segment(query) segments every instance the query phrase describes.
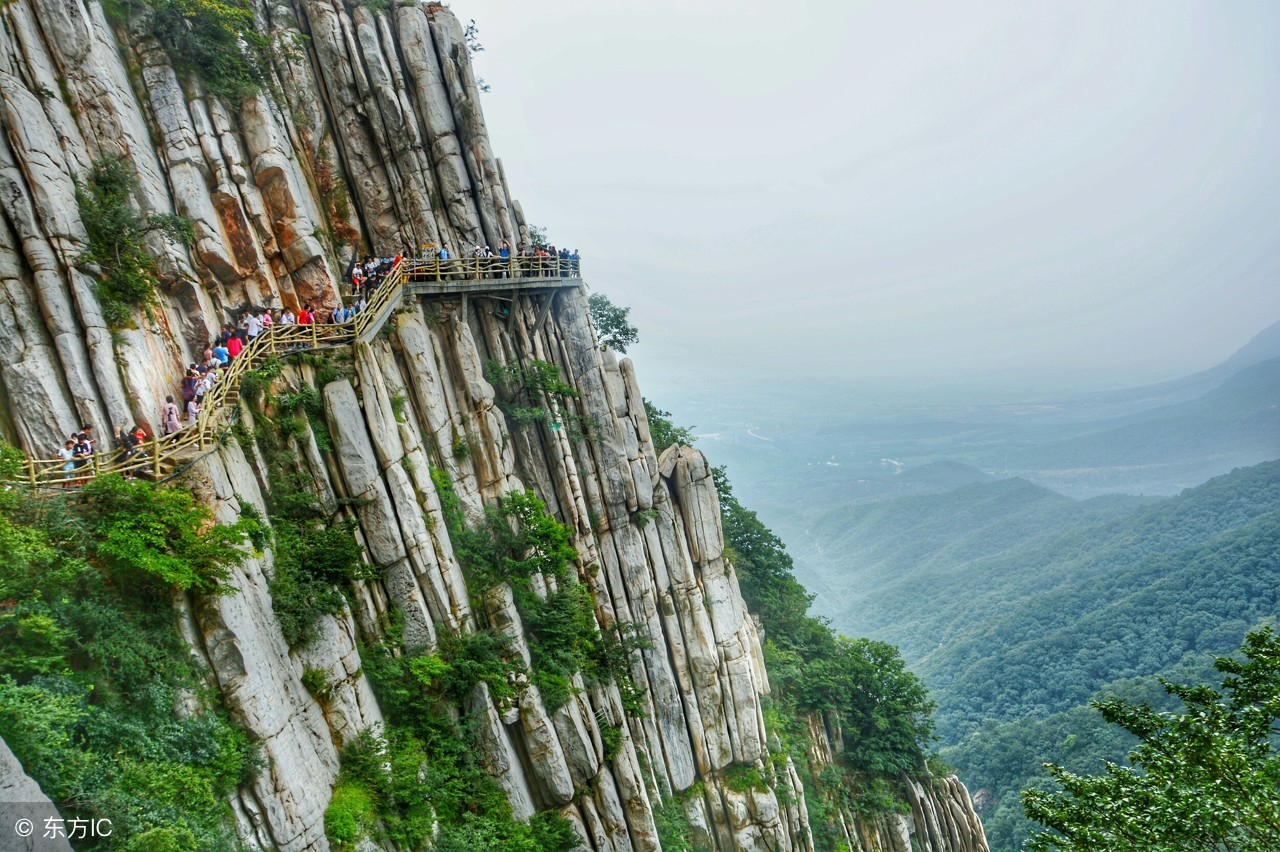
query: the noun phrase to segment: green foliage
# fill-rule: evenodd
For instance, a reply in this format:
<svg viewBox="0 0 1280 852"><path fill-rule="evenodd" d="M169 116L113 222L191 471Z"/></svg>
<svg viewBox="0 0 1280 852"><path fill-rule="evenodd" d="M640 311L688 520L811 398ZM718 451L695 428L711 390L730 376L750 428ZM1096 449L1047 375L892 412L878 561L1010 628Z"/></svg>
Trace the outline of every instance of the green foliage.
<svg viewBox="0 0 1280 852"><path fill-rule="evenodd" d="M650 522L655 520L659 517L659 513L656 507L644 510L639 510L632 513L631 517L633 522L637 527L642 529Z"/></svg>
<svg viewBox="0 0 1280 852"><path fill-rule="evenodd" d="M507 639L484 629L471 634L453 635L447 634L442 637L440 652L448 658L447 668L440 672L440 686L455 702L462 702L475 684L482 682L486 684L493 699L501 705L514 700L516 691L513 682L517 674L523 673L523 666L513 652Z"/></svg>
<svg viewBox="0 0 1280 852"><path fill-rule="evenodd" d="M611 762L621 751L624 739L622 728L615 725L601 724L599 728L601 737L605 762Z"/></svg>
<svg viewBox="0 0 1280 852"><path fill-rule="evenodd" d="M281 363L277 360L272 359L265 362L256 369L247 371L241 376L239 391L239 397L252 404L256 404L262 400L274 380L281 375L282 369Z"/></svg>
<svg viewBox="0 0 1280 852"><path fill-rule="evenodd" d="M245 0L141 0L145 10L144 27L159 41L178 72L200 78L212 94L237 103L256 94L263 84L271 47L270 40L257 30L251 5Z"/></svg>
<svg viewBox="0 0 1280 852"><path fill-rule="evenodd" d="M573 676L581 672L587 684L616 682L626 711L634 715L643 714L644 696L632 679L630 664L633 653L650 645L630 624L602 632L596 622L594 601L587 586L577 582L570 564L579 557L571 545L572 530L547 513L545 505L532 491L511 492L503 497L501 507L487 509L484 522L475 529L467 527L456 495L444 472L434 468L432 474L449 527L454 549L473 590L482 592L503 581L511 584L529 642L533 665L531 676L549 710L564 705L574 693ZM557 589L542 597L532 591L527 581L536 574L556 579Z"/></svg>
<svg viewBox="0 0 1280 852"><path fill-rule="evenodd" d="M681 798L674 798L661 804L661 807L654 809L654 819L661 847L666 852L694 852L695 848L693 844L694 834Z"/></svg>
<svg viewBox="0 0 1280 852"><path fill-rule="evenodd" d="M0 600L18 602L0 609L0 734L66 818L110 819L119 848L231 849L232 816L224 797L260 770L260 758L244 732L212 708L178 717L174 709L197 695L209 707L202 674L174 629L173 590L189 581L188 589L216 587L216 577L240 559L245 532L210 526L210 515L193 504L190 493L100 476L82 494L43 496L9 493L0 520ZM190 541L169 524L185 526L205 543ZM125 541L137 541L137 551L123 554Z"/></svg>
<svg viewBox="0 0 1280 852"><path fill-rule="evenodd" d="M542 392L556 396L576 398L580 395L572 386L564 382L560 375L559 368L553 364L534 359L526 368L515 362L504 364L494 361L487 361L485 367L485 376L491 383L509 391Z"/></svg>
<svg viewBox="0 0 1280 852"><path fill-rule="evenodd" d="M349 377L350 357L349 352L300 351L290 356L299 362L310 366L315 372L315 386L322 388L334 381L342 380ZM392 402L394 407L394 398Z"/></svg>
<svg viewBox="0 0 1280 852"><path fill-rule="evenodd" d="M537 422L548 422L552 428L560 428L563 420L580 437L590 433L592 421L568 411L567 400L578 397L579 393L562 379L558 367L548 362L534 360L527 366L521 366L518 362L502 363L491 360L485 364L484 376L499 392L498 405L518 428ZM559 400L558 411L553 411L554 400Z"/></svg>
<svg viewBox="0 0 1280 852"><path fill-rule="evenodd" d="M315 699L321 700L325 697L328 691L327 675L323 669L312 667L306 667L303 672L301 679L302 684Z"/></svg>
<svg viewBox="0 0 1280 852"><path fill-rule="evenodd" d="M649 425L651 437L657 454L661 454L665 449L674 444L690 446L694 443L695 438L691 430L677 426L671 421L671 413L660 409L645 398L644 405Z"/></svg>
<svg viewBox="0 0 1280 852"><path fill-rule="evenodd" d="M402 392L393 395L390 400L390 403L395 419L400 422L405 422L406 418L406 407L408 402L408 398L406 394Z"/></svg>
<svg viewBox="0 0 1280 852"><path fill-rule="evenodd" d="M386 640L362 651L367 673L389 720L384 731L367 731L344 751L340 784L357 784L368 793L378 818L376 829L362 829L403 848L421 848L439 821L434 849L474 849L562 850L575 844L572 826L555 812L539 813L527 824L515 820L503 790L478 762L480 752L466 715L457 721L445 705L461 705L475 685L483 681L500 703L515 695L509 681L521 670L518 663L506 662L506 641L485 631L458 637L442 631L439 654L404 649L395 638L401 626L393 621ZM362 825L359 819L347 819L339 824L349 837L351 824Z"/></svg>
<svg viewBox="0 0 1280 852"><path fill-rule="evenodd" d="M300 388L272 397L271 402L279 414L276 425L282 436L298 440L305 438L308 426L314 438L318 449L331 452L333 448L325 419L323 402L318 391L312 385L304 385ZM302 411L306 419L305 425L293 416Z"/></svg>
<svg viewBox="0 0 1280 852"><path fill-rule="evenodd" d="M744 793L752 791L765 792L769 786L764 775L758 767L738 764L731 764L722 770L721 774L724 785L731 790Z"/></svg>
<svg viewBox="0 0 1280 852"><path fill-rule="evenodd" d="M1280 715L1280 638L1270 629L1251 632L1245 639L1241 658L1220 657L1213 665L1224 677L1219 688L1165 684L1165 689L1185 705L1181 712L1158 712L1147 704L1135 705L1122 700L1093 703L1106 720L1136 736L1140 742L1128 757L1139 770L1109 763L1101 776L1080 776L1050 764L1049 773L1062 788L1060 792L1029 790L1023 796L1028 815L1054 830L1033 837L1029 848L1045 850L1214 849L1266 850L1280 848L1280 759L1275 752L1275 736Z"/></svg>
<svg viewBox="0 0 1280 852"><path fill-rule="evenodd" d="M554 710L566 703L573 694L572 676L587 667L594 661L600 634L595 618L594 600L586 586L579 583L568 583L546 596L545 601L532 593L520 594L518 604L528 638L533 664L532 679L539 688L544 703L548 710Z"/></svg>
<svg viewBox="0 0 1280 852"><path fill-rule="evenodd" d="M931 715L933 708L922 681L907 670L895 647L871 640L837 637L831 646L814 653L812 648L789 652L775 645L769 659L800 710L835 714L840 718L845 737L857 745L846 754L849 764L865 773L892 777L901 773L918 774L924 758L923 747L932 737Z"/></svg>
<svg viewBox="0 0 1280 852"><path fill-rule="evenodd" d="M600 342L620 353L626 353L627 347L638 342L638 329L627 321L631 309L617 306L602 293L592 293L588 298L588 305L593 324Z"/></svg>
<svg viewBox="0 0 1280 852"><path fill-rule="evenodd" d="M171 588L208 592L218 591L230 568L242 561L245 555L239 548L252 532L256 535L261 526L249 517L229 526L214 525L211 511L196 503L190 492L139 481L127 481L118 475L97 476L82 489L82 516L89 525L94 541L91 555L131 588L157 595L166 593Z"/></svg>
<svg viewBox="0 0 1280 852"><path fill-rule="evenodd" d="M526 579L536 573L552 576L565 576L577 554L571 545L572 530L546 513L546 507L532 491L511 492L504 496L500 508L488 508L483 524L477 529L468 529L462 521L451 486L447 484L440 497L446 505L446 517L451 517L450 533L458 557L475 589L481 592L499 582ZM433 470L438 490L442 484ZM452 496L451 502L446 499L445 492Z"/></svg>
<svg viewBox="0 0 1280 852"><path fill-rule="evenodd" d="M354 537L354 522L348 521L325 527L305 520L277 516L273 518L274 542L274 574L269 584L273 608L287 643L294 648L305 646L315 638L319 620L325 615L338 615L344 611L345 599L337 586L356 579L372 579L377 573L363 562L361 547Z"/></svg>
<svg viewBox="0 0 1280 852"><path fill-rule="evenodd" d="M258 407L253 409L259 427L252 432L269 466L271 488L269 500L273 547L274 569L269 584L273 609L288 645L297 649L314 640L321 618L342 613L347 601L339 588L355 580L376 579L378 570L364 562L362 549L355 537L355 520L339 520L328 508L321 506L311 489L310 477L301 467L296 455L283 449L281 438L300 438L306 428L294 415L301 411L315 420L314 435L323 450L328 442L322 418L323 405L319 393L309 385L272 397L278 416L275 421L267 420ZM262 393L281 372L280 362L272 360L245 376L257 375L261 383L253 401L261 401Z"/></svg>
<svg viewBox="0 0 1280 852"><path fill-rule="evenodd" d="M325 832L332 845L339 850L354 849L360 840L368 836L376 825L377 814L374 801L368 790L358 782L343 780L336 785L330 804L325 813Z"/></svg>
<svg viewBox="0 0 1280 852"><path fill-rule="evenodd" d="M105 157L94 163L86 181L76 186L76 197L80 215L86 229L87 245L76 261L81 267L96 267L98 297L108 324L117 329L128 323L133 310L150 310L156 303L157 264L143 243L149 233L157 231L174 241L190 247L195 241L191 221L175 215L158 215L144 218L133 206L132 197L138 186L138 179L131 164L121 157Z"/></svg>
<svg viewBox="0 0 1280 852"><path fill-rule="evenodd" d="M11 482L21 480L23 473L25 455L15 447L3 441L0 441L0 481ZM7 509L16 499L16 495L7 490L0 492L0 509Z"/></svg>

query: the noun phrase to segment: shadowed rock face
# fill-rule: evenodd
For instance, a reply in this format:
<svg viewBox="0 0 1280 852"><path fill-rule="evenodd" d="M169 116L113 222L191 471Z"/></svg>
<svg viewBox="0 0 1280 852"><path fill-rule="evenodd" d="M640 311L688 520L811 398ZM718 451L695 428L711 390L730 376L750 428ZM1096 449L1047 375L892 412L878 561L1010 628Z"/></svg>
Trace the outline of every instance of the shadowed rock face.
<svg viewBox="0 0 1280 852"><path fill-rule="evenodd" d="M683 803L702 846L719 849L812 848L803 789L793 766L782 763L775 791L739 793L720 784L719 772L732 763L765 767L770 756L760 697L769 690L759 639L725 550L711 468L700 452L683 446L655 454L634 368L597 344L581 289L567 289L498 303L487 297L423 297L395 316L389 333L354 349L347 377L318 387L333 451L322 451L310 435L296 442L298 463L322 499L349 498L357 536L381 579L357 582L349 611L322 621L319 639L299 651L286 646L267 591L272 555L250 559L234 576L235 595L181 601L179 630L210 670L224 702L262 744L268 769L233 798L238 834L251 849L326 849L323 817L339 767L339 748L383 717L362 671L356 637L376 635L389 610L401 611L409 644L432 646L440 628L474 630L477 608L529 660L522 620L506 587L474 600L463 579L430 470L443 470L472 521L507 491L531 487L575 534L579 575L592 591L601 625L629 622L653 642L632 667L647 701L643 718L626 717L616 687L587 687L551 713L532 684L501 706L480 686L469 697L486 768L501 782L518 816L558 807L592 850L658 848L653 813L659 801L703 783ZM81 421L108 435L116 424L157 422L159 404L216 328L244 304L332 307L351 248L332 245L336 234L383 255L429 243L516 243L528 234L489 142L460 24L438 5L403 5L382 13L319 0L259 3L255 14L282 49L272 52L272 88L238 105L204 95L198 81L177 79L163 52L131 27L109 27L99 5L72 0L16 0L0 8L0 362L0 431L33 455L49 455ZM194 247L154 242L163 277L158 308L128 329L108 330L89 275L74 268L86 240L74 193L93 161L109 154L126 157L141 178L135 202L143 214L180 213L194 222ZM881 849L980 850L981 830L957 781L915 790L912 816L864 824L845 818L854 848ZM509 425L484 374L485 362L552 362L580 396L554 403L592 426L589 440L572 440L569 428ZM269 480L262 460L230 440L190 470L182 482L230 522L246 501L263 508ZM306 668L325 673L326 701L318 704L299 681ZM315 386L313 367L291 362L279 382ZM621 727L623 748L606 761L603 728Z"/></svg>

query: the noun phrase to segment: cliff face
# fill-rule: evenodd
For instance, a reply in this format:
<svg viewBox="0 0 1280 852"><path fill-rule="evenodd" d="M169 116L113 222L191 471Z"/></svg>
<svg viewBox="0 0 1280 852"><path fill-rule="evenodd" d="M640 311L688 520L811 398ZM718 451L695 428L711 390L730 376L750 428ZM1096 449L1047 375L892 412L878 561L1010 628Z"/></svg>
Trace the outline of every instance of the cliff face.
<svg viewBox="0 0 1280 852"><path fill-rule="evenodd" d="M725 554L717 496L703 455L678 445L656 454L634 370L597 343L581 287L412 299L374 343L354 345L338 379L305 361L286 361L277 388L316 388L324 405L314 428L289 438L294 464L327 505L343 506L379 579L356 581L346 613L321 618L319 638L297 649L287 646L267 588L275 569L272 552L248 560L233 578L235 595L180 599L180 632L210 670L223 702L261 744L267 768L232 800L240 838L253 849L327 849L324 820L345 744L383 720L357 648L399 614L408 646L434 647L440 630L471 632L481 621L509 636L514 655L531 658L519 611L505 586L477 598L465 581L433 469L448 482L473 523L508 491L531 488L569 528L599 624L631 623L652 645L633 658L632 678L643 691L643 715L626 715L618 688L575 681L578 693L552 713L531 683L511 702L497 702L481 687L468 699L487 770L498 779L518 816L558 808L590 849L656 849L655 807L683 807L701 848L812 848L803 786L790 760L770 755L761 699L769 691L759 638ZM402 5L383 12L325 2L259 3L253 14L276 46L265 91L234 106L175 74L164 51L133 20L108 22L101 6L72 0L17 0L0 7L0 294L0 430L29 454L47 457L78 424L155 426L159 404L216 329L243 305L336 305L343 261L337 241L358 239L381 255L426 243L517 243L528 234L487 137L461 26L438 5ZM149 236L163 275L160 305L131 328L108 329L92 279L75 266L87 239L75 196L92 163L112 155L126 158L141 178L134 201L145 214L178 213L195 223L192 250ZM980 828L958 781L913 789L911 817L845 823L851 847L875 849L983 849ZM181 480L229 522L250 502L262 511L273 486L266 461L252 443L226 440ZM552 404L554 417L521 426L502 412L484 366L551 362L576 393ZM730 765L758 767L770 783L741 791L724 780ZM323 702L302 685L307 670L323 672ZM570 422L590 423L590 438L571 437ZM612 728L623 732L620 749L605 744Z"/></svg>

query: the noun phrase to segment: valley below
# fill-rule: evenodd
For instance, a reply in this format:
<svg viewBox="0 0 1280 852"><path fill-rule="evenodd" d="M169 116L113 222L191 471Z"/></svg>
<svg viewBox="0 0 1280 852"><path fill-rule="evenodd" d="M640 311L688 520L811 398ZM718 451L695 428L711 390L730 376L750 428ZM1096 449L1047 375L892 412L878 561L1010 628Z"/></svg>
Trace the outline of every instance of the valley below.
<svg viewBox="0 0 1280 852"><path fill-rule="evenodd" d="M734 384L669 400L675 411L698 411L699 446L734 479L736 491L787 544L799 579L816 595L811 609L844 635L892 642L937 702L938 751L971 786L993 850L1019 850L1034 826L1021 812L1020 790L1051 786L1042 764L1052 761L1080 773L1100 773L1106 760L1123 764L1135 738L1106 724L1088 702L1119 697L1174 709L1158 678L1197 684L1211 674L1214 656L1234 653L1246 633L1280 618L1280 613L1280 357L1280 326L1274 326L1217 368L1161 385L1052 399L924 400L837 388L772 388L768 401Z"/></svg>

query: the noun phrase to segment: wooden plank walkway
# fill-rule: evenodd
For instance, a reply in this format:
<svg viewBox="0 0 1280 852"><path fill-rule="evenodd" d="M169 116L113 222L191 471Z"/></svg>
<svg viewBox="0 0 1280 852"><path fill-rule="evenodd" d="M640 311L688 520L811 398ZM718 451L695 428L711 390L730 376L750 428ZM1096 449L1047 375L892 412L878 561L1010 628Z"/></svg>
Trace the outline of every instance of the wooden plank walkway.
<svg viewBox="0 0 1280 852"><path fill-rule="evenodd" d="M83 466L64 472L65 459L26 459L23 485L77 487L93 475L117 472L165 482L217 447L233 427L239 410L240 386L246 374L273 359L371 341L406 298L421 295L477 294L510 295L519 292L581 286L580 266L558 258L467 259L443 260L430 258L402 260L368 299L365 309L346 323L315 323L307 325L271 325L255 338L220 372L215 386L206 394L196 422L168 436L155 436L142 443L128 459L121 459L122 453L117 447L85 457Z"/></svg>

